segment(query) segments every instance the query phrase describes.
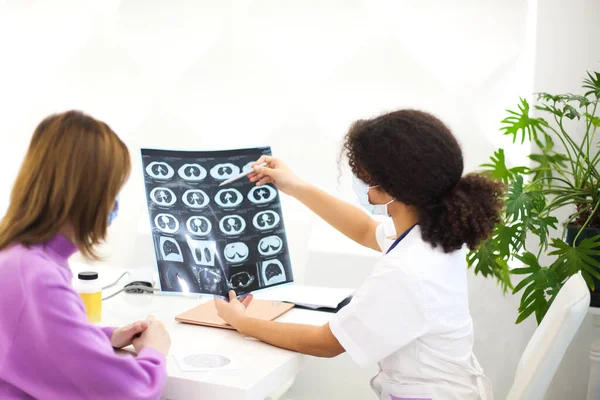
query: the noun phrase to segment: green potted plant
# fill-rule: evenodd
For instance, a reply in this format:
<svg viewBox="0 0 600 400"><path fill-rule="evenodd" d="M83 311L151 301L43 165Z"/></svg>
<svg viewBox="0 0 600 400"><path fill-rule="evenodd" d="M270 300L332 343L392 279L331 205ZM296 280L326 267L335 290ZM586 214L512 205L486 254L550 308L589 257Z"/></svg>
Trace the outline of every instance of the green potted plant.
<svg viewBox="0 0 600 400"><path fill-rule="evenodd" d="M501 222L495 228L494 235L467 256L468 265L478 273L496 278L505 292L522 293L516 324L533 315L540 322L562 286L571 275L581 272L591 291L593 306L600 306L600 173L599 169L600 147L596 132L600 126L600 118L596 114L600 96L600 72L593 72L583 82L584 95L539 93L533 109L538 111L534 116L526 99L521 99L517 111L508 110L509 116L502 121L501 133L511 136L514 144L518 139L522 144L527 139L536 145L539 151L529 155L532 166L507 167L504 150L498 149L487 164L482 165L486 172L508 185L505 196L506 205ZM518 259L523 266L513 269L509 269L509 261ZM566 206L571 214L565 221L558 218ZM518 275L523 278L513 287L511 275Z"/></svg>

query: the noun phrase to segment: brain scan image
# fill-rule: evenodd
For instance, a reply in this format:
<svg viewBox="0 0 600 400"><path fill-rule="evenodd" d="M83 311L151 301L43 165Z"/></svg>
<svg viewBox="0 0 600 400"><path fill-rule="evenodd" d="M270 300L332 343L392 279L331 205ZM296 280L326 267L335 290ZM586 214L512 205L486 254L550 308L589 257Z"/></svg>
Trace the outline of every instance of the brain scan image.
<svg viewBox="0 0 600 400"><path fill-rule="evenodd" d="M172 238L161 236L159 240L159 246L162 257L163 260L167 261L182 262L184 261L180 246L176 240Z"/></svg>
<svg viewBox="0 0 600 400"><path fill-rule="evenodd" d="M179 221L171 214L162 213L157 215L154 219L154 223L156 228L165 233L170 234L176 233L179 229Z"/></svg>
<svg viewBox="0 0 600 400"><path fill-rule="evenodd" d="M212 230L212 223L206 217L202 216L193 216L188 219L186 223L186 227L189 233L196 236L206 236L210 234Z"/></svg>
<svg viewBox="0 0 600 400"><path fill-rule="evenodd" d="M240 173L240 168L234 164L230 163L223 163L215 165L210 171L210 175L216 180L219 180L223 181L228 179Z"/></svg>
<svg viewBox="0 0 600 400"><path fill-rule="evenodd" d="M174 193L171 189L163 187L155 187L150 193L150 199L157 205L165 207L169 207L176 203L176 197Z"/></svg>
<svg viewBox="0 0 600 400"><path fill-rule="evenodd" d="M208 195L204 191L197 189L186 190L182 197L182 200L185 205L191 208L198 209L203 208L207 206L210 200Z"/></svg>
<svg viewBox="0 0 600 400"><path fill-rule="evenodd" d="M233 236L241 234L245 230L246 226L246 222L241 216L237 215L230 215L223 217L220 221L219 226L222 233L229 236Z"/></svg>
<svg viewBox="0 0 600 400"><path fill-rule="evenodd" d="M271 186L267 185L261 186L256 186L252 188L249 192L247 196L249 201L256 205L266 204L272 201L276 198L277 194L276 189Z"/></svg>
<svg viewBox="0 0 600 400"><path fill-rule="evenodd" d="M279 253L283 250L283 241L277 236L270 236L262 238L259 242L258 247L259 254L266 257L275 255Z"/></svg>
<svg viewBox="0 0 600 400"><path fill-rule="evenodd" d="M258 213L254 216L253 220L253 224L256 229L260 231L264 231L272 229L278 226L280 222L280 216L275 212L271 210L267 210Z"/></svg>
<svg viewBox="0 0 600 400"><path fill-rule="evenodd" d="M230 289L234 290L245 289L249 287L254 283L255 277L247 271L244 271L233 274L229 280L228 284Z"/></svg>
<svg viewBox="0 0 600 400"><path fill-rule="evenodd" d="M205 168L198 164L193 163L191 164L185 164L179 168L178 173L179 177L185 181L194 182L198 182L204 180L207 176L207 172Z"/></svg>
<svg viewBox="0 0 600 400"><path fill-rule="evenodd" d="M281 262L277 260L271 260L262 262L261 267L261 275L265 286L275 285L273 284L281 283L286 281L286 275L285 270Z"/></svg>
<svg viewBox="0 0 600 400"><path fill-rule="evenodd" d="M243 196L238 190L231 188L223 189L218 192L217 193L214 200L217 205L223 208L233 208L239 206L243 200Z"/></svg>
<svg viewBox="0 0 600 400"><path fill-rule="evenodd" d="M249 255L249 248L245 243L241 242L231 243L227 244L224 250L224 255L227 262L232 264L241 263L247 260Z"/></svg>
<svg viewBox="0 0 600 400"><path fill-rule="evenodd" d="M154 179L159 180L167 180L171 179L174 175L174 170L170 165L165 162L155 162L150 163L146 168L147 175Z"/></svg>
<svg viewBox="0 0 600 400"><path fill-rule="evenodd" d="M216 294L220 294L226 285L225 284L223 276L220 270L206 267L201 267L198 272L198 280L203 292L206 292Z"/></svg>
<svg viewBox="0 0 600 400"><path fill-rule="evenodd" d="M197 265L208 266L215 266L216 248L216 241L194 240L187 237L187 243L189 247L192 254L194 260Z"/></svg>

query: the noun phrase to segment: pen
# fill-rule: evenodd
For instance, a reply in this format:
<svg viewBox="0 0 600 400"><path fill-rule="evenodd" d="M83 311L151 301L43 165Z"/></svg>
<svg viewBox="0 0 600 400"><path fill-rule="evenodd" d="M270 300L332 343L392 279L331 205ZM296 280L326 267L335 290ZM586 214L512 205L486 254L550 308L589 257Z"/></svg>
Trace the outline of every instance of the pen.
<svg viewBox="0 0 600 400"><path fill-rule="evenodd" d="M244 173L244 171L237 175L230 178L219 184L219 187L223 186L230 183L247 176L253 172L255 172L253 170L247 171L247 169ZM257 166L262 167L264 167L268 164L265 162L262 163Z"/></svg>

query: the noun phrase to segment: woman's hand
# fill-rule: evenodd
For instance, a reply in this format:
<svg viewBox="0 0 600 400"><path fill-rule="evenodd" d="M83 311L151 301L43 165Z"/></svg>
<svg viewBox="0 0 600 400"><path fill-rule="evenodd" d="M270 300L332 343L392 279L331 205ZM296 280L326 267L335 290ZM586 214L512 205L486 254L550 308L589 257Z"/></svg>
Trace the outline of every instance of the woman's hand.
<svg viewBox="0 0 600 400"><path fill-rule="evenodd" d="M166 357L171 345L170 337L164 325L150 316L147 320L148 327L143 331L139 337L134 338L132 343L137 353L138 353L146 347L153 348L161 353Z"/></svg>
<svg viewBox="0 0 600 400"><path fill-rule="evenodd" d="M295 191L297 191L304 183L294 175L292 171L286 166L284 162L271 156L261 156L253 166L254 172L248 175L251 182L256 182L257 186L273 183L278 189L287 194L293 196ZM264 162L268 165L264 167L259 166Z"/></svg>
<svg viewBox="0 0 600 400"><path fill-rule="evenodd" d="M253 298L252 294L245 297L242 302L238 300L234 291L229 291L229 303L221 299L215 299L215 303L219 317L239 331L239 324L246 316L246 310Z"/></svg>
<svg viewBox="0 0 600 400"><path fill-rule="evenodd" d="M134 338L139 335L148 328L148 321L138 321L133 323L126 326L115 329L112 334L110 341L112 346L119 349L127 346L131 344Z"/></svg>

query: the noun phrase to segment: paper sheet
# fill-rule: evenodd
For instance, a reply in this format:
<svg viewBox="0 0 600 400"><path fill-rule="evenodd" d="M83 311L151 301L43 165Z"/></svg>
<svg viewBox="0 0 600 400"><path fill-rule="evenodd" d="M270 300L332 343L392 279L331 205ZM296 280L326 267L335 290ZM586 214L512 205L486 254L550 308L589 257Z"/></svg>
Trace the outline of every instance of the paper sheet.
<svg viewBox="0 0 600 400"><path fill-rule="evenodd" d="M313 286L299 285L295 284L277 287L259 292L254 294L255 298L259 299L288 302L314 309L321 308L337 308L341 302L354 293L355 289L347 288L334 288Z"/></svg>

